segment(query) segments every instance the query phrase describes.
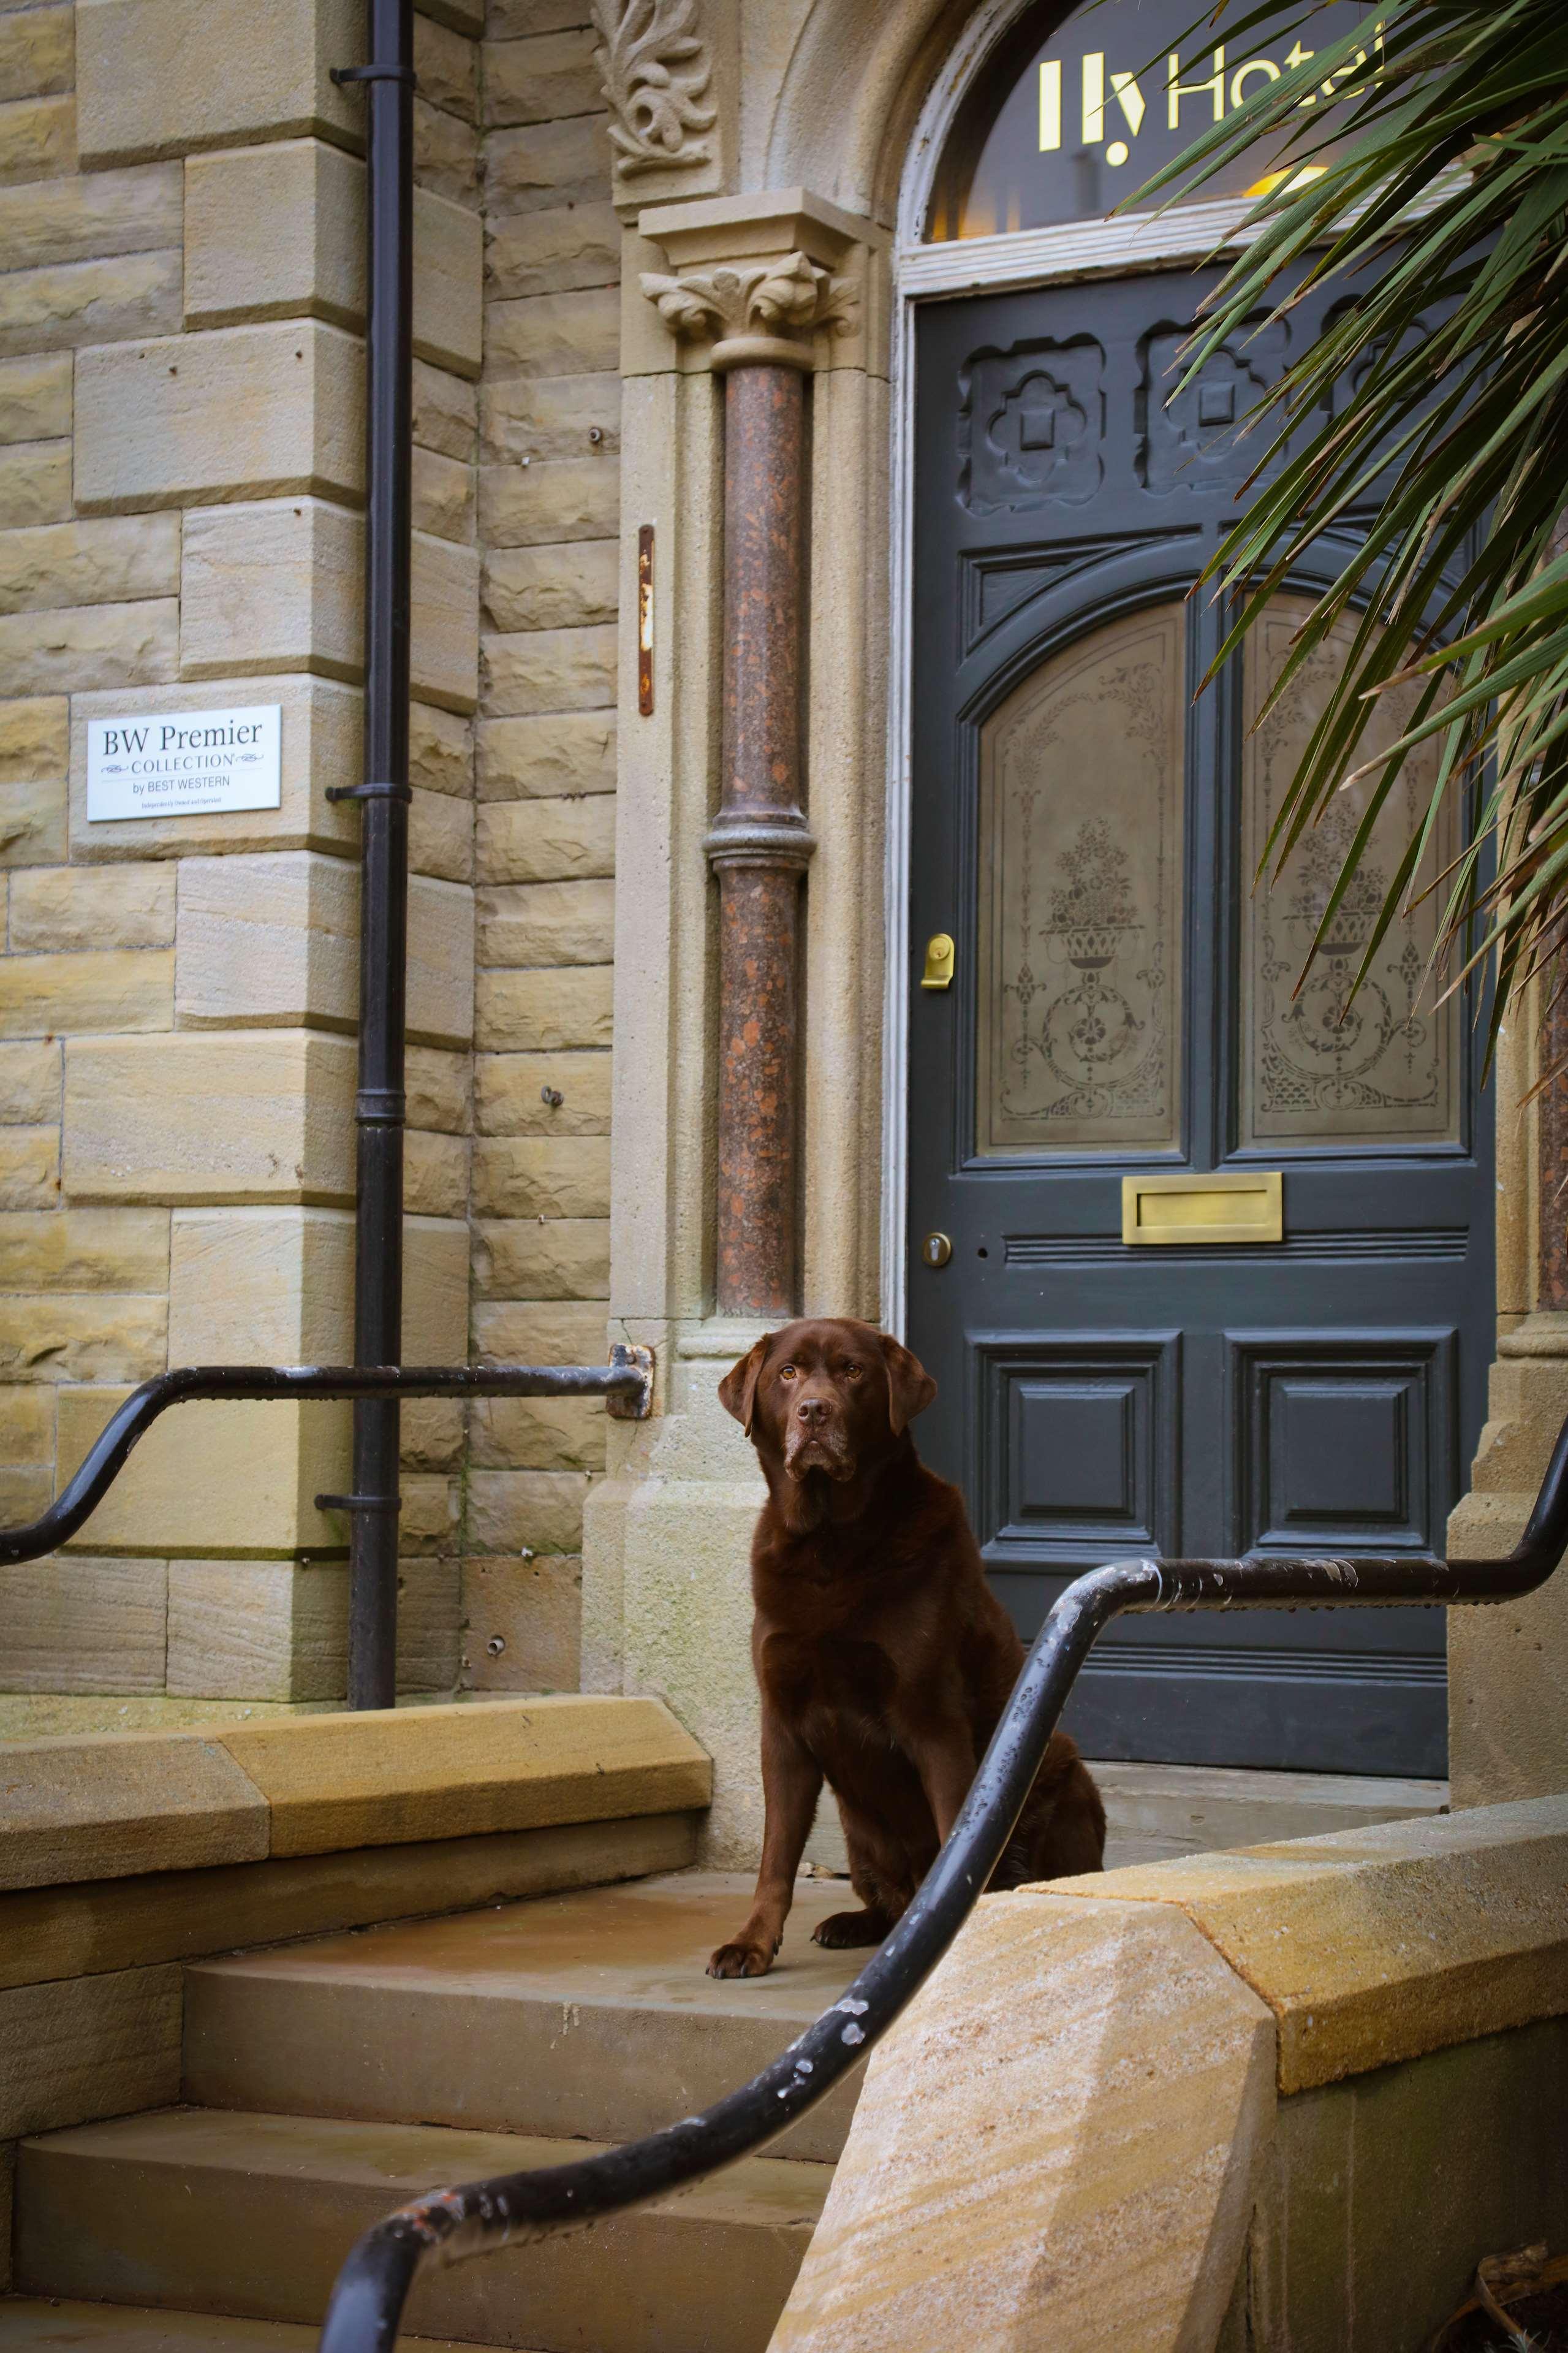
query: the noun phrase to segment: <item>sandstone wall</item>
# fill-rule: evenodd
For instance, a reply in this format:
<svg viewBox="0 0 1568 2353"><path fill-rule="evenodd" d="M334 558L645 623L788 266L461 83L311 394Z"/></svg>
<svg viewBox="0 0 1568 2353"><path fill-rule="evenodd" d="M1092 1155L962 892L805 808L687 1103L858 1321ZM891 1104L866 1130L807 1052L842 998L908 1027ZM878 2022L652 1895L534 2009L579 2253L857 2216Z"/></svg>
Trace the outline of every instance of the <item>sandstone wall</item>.
<svg viewBox="0 0 1568 2353"><path fill-rule="evenodd" d="M332 88L327 69L363 56L363 11L350 0L52 0L0 12L0 866L6 896L0 1004L0 1516L31 1517L130 1385L175 1361L342 1357L350 1346L358 815L323 796L358 773L363 432L363 96ZM109 1721L332 1699L343 1683L346 1528L311 1500L347 1482L346 1408L185 1407L165 1419L69 1556L0 1574L0 1726L58 1725L122 1694ZM460 1357L468 1344L474 820L472 718L478 691L477 383L481 361L479 0L435 0L418 23L415 712L407 1346L410 1356ZM268 702L282 705L284 786L278 811L87 826L82 740L89 715ZM409 1412L402 1678L409 1688L449 1689L457 1678L463 1427L453 1407Z"/></svg>
<svg viewBox="0 0 1568 2353"><path fill-rule="evenodd" d="M479 531L484 554L476 857L478 918L473 1211L476 1352L520 1360L603 1361L609 1285L609 1135L619 478L619 230L609 202L609 145L587 0L492 0L484 50L486 334L480 406ZM496 1401L474 1408L464 1541L465 1683L478 1689L576 1689L579 1676L582 1511L590 1478L604 1466L604 1409L584 1402Z"/></svg>

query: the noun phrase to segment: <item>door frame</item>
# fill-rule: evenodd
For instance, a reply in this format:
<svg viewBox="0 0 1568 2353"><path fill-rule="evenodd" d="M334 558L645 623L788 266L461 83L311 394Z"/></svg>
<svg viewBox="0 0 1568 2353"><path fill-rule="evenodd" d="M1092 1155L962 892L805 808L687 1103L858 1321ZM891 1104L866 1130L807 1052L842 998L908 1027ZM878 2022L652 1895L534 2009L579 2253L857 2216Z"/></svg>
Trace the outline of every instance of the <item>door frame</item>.
<svg viewBox="0 0 1568 2353"><path fill-rule="evenodd" d="M984 0L934 80L913 130L900 190L894 251L890 396L888 764L885 810L882 1196L880 1208L880 1297L883 1325L901 1338L907 1328L908 1048L911 974L910 929L914 481L915 312L921 301L1194 266L1240 247L1252 199L1231 196L1104 222L1065 225L932 245L920 237L936 172L958 109L998 43L1035 0Z"/></svg>

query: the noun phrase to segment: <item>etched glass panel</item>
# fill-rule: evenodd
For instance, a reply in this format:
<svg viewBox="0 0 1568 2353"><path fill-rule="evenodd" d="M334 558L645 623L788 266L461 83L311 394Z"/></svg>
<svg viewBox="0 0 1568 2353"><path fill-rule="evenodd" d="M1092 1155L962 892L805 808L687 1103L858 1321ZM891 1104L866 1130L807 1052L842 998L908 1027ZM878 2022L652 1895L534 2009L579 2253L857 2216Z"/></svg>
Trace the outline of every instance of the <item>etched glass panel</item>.
<svg viewBox="0 0 1568 2353"><path fill-rule="evenodd" d="M1382 812L1327 941L1298 994L1293 993L1342 859L1364 813L1372 776L1342 790L1297 846L1279 880L1250 887L1270 827L1352 641L1354 623L1346 619L1319 648L1261 729L1256 720L1310 600L1280 596L1247 637L1244 660L1246 717L1242 755L1243 865L1241 970L1243 1035L1240 1136L1243 1145L1427 1145L1457 1139L1462 1025L1452 1003L1439 1007L1428 965L1441 910L1441 894L1419 895L1455 855L1455 812L1447 807L1415 890L1420 903L1389 927L1366 981L1346 1005L1375 917L1405 844L1427 807L1439 755L1426 745L1409 760ZM1414 685L1382 697L1357 759L1372 757L1406 725L1418 691Z"/></svg>
<svg viewBox="0 0 1568 2353"><path fill-rule="evenodd" d="M977 1151L982 1155L1049 1155L1173 1145L1177 1142L1182 979L1184 616L1178 604L1121 618L1051 657L1016 688L981 731Z"/></svg>

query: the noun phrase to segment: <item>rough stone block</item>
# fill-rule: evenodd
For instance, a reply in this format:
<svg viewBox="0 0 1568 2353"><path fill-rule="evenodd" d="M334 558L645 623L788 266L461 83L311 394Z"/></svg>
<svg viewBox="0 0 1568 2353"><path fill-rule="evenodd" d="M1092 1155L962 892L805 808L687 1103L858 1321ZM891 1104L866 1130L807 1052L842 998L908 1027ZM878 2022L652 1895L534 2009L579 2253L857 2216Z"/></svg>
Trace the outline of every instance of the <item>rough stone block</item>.
<svg viewBox="0 0 1568 2353"><path fill-rule="evenodd" d="M363 527L360 518L327 500L299 498L192 509L183 518L181 666L184 676L196 678L307 669L347 681L360 678L363 656Z"/></svg>
<svg viewBox="0 0 1568 2353"><path fill-rule="evenodd" d="M416 697L460 712L471 711L478 698L479 665L479 563L478 549L417 532L413 533L411 648L412 690Z"/></svg>
<svg viewBox="0 0 1568 2353"><path fill-rule="evenodd" d="M614 207L606 203L534 210L503 216L490 227L486 239L486 275L491 295L504 299L617 284L621 268L621 230Z"/></svg>
<svg viewBox="0 0 1568 2353"><path fill-rule="evenodd" d="M561 1398L490 1398L475 1400L470 1425L470 1461L475 1468L602 1471L605 1461L605 1416L600 1400Z"/></svg>
<svg viewBox="0 0 1568 2353"><path fill-rule="evenodd" d="M409 1557L455 1554L458 1542L459 1483L437 1474L416 1472L403 1481L403 1509L399 1522L400 1549Z"/></svg>
<svg viewBox="0 0 1568 2353"><path fill-rule="evenodd" d="M192 324L218 325L239 320L317 313L352 329L363 328L365 304L364 167L357 159L317 140L302 140L190 159L186 165L185 316ZM482 245L479 217L429 190L418 189L415 200L414 341L421 359L476 376L481 354Z"/></svg>
<svg viewBox="0 0 1568 2353"><path fill-rule="evenodd" d="M70 435L72 413L72 359L68 353L29 355L0 361L0 443L51 441Z"/></svg>
<svg viewBox="0 0 1568 2353"><path fill-rule="evenodd" d="M223 1560L174 1560L169 1566L167 1676L170 1694L188 1696L292 1702L342 1698L346 1687L347 1625L347 1570L342 1564Z"/></svg>
<svg viewBox="0 0 1568 2353"><path fill-rule="evenodd" d="M481 1221L477 1230L474 1273L479 1296L514 1300L564 1299L609 1299L609 1229L607 1219L515 1219Z"/></svg>
<svg viewBox="0 0 1568 2353"><path fill-rule="evenodd" d="M173 1361L346 1362L352 1351L353 1224L348 1212L296 1209L175 1211L170 1249L169 1314ZM411 1217L404 1223L405 1352L410 1361L462 1362L466 1355L468 1315L467 1229L454 1222Z"/></svg>
<svg viewBox="0 0 1568 2353"><path fill-rule="evenodd" d="M163 1561L107 1559L72 1556L0 1568L0 1616L7 1628L0 1683L13 1692L110 1694L157 1693L164 1688L167 1564Z"/></svg>
<svg viewBox="0 0 1568 2353"><path fill-rule="evenodd" d="M486 142L487 216L538 208L603 201L609 193L611 153L607 135L608 115L591 111L493 132Z"/></svg>
<svg viewBox="0 0 1568 2353"><path fill-rule="evenodd" d="M578 1684L581 1646L582 1565L579 1557L552 1554L526 1563L514 1559L465 1559L462 1571L464 1687L477 1691L575 1692Z"/></svg>
<svg viewBox="0 0 1568 2353"><path fill-rule="evenodd" d="M170 680L178 673L178 603L171 598L17 613L0 617L0 677L23 694L47 695L68 689L88 691L131 687Z"/></svg>
<svg viewBox="0 0 1568 2353"><path fill-rule="evenodd" d="M474 1207L479 1217L599 1219L609 1215L609 1140L596 1137L489 1137L477 1138L474 1157Z"/></svg>
<svg viewBox="0 0 1568 2353"><path fill-rule="evenodd" d="M486 49L485 120L495 127L544 122L587 114L604 104L602 79L595 57L595 33L587 26L577 28L514 40L490 40Z"/></svg>
<svg viewBox="0 0 1568 2353"><path fill-rule="evenodd" d="M345 1403L210 1402L182 1405L155 1421L84 1533L79 1549L199 1557L292 1556L302 1551L331 1550L342 1543L342 1530L313 1507L317 1492L341 1493L351 1471L351 1409ZM59 1475L72 1472L126 1391L119 1388L61 1388L58 1401ZM223 1475L193 1481L193 1463L221 1466Z"/></svg>
<svg viewBox="0 0 1568 2353"><path fill-rule="evenodd" d="M460 1566L456 1556L442 1558L405 1558L399 1561L396 1643L396 1680L399 1692L434 1693L451 1697L459 1687L461 1633Z"/></svg>
<svg viewBox="0 0 1568 2353"><path fill-rule="evenodd" d="M498 372L539 376L574 376L619 368L620 310L617 289L607 287L492 301L487 313L487 353L489 364Z"/></svg>
<svg viewBox="0 0 1568 2353"><path fill-rule="evenodd" d="M174 1964L16 1988L0 1994L0 2136L10 2137L169 2104L180 2096L183 1971Z"/></svg>
<svg viewBox="0 0 1568 2353"><path fill-rule="evenodd" d="M20 8L0 19L0 100L10 100L70 90L74 77L74 46L73 8L66 4Z"/></svg>
<svg viewBox="0 0 1568 2353"><path fill-rule="evenodd" d="M357 340L322 321L306 320L225 329L145 343L121 343L85 352L79 358L76 381L76 486L78 505L87 512L310 493L358 499L363 488L363 352ZM145 5L145 0L97 0L100 11Z"/></svg>
<svg viewBox="0 0 1568 2353"><path fill-rule="evenodd" d="M12 951L158 948L174 944L175 922L175 871L170 864L125 864L105 869L58 868L16 873L10 890L9 939Z"/></svg>
<svg viewBox="0 0 1568 2353"><path fill-rule="evenodd" d="M411 1044L406 1053L405 1085L409 1124L413 1127L453 1134L467 1134L469 1124L469 1063L468 1056Z"/></svg>
<svg viewBox="0 0 1568 2353"><path fill-rule="evenodd" d="M599 880L492 886L479 891L479 960L489 969L500 966L531 967L608 964L614 956L615 882Z"/></svg>
<svg viewBox="0 0 1568 2353"><path fill-rule="evenodd" d="M477 732L477 783L481 802L561 797L582 793L610 793L616 789L617 728L614 711L548 714L482 721Z"/></svg>
<svg viewBox="0 0 1568 2353"><path fill-rule="evenodd" d="M417 185L478 215L481 201L479 136L477 128L426 102L416 93L414 115L415 172Z"/></svg>
<svg viewBox="0 0 1568 2353"><path fill-rule="evenodd" d="M0 614L174 596L179 589L179 518L162 513L100 519L9 531L0 536Z"/></svg>
<svg viewBox="0 0 1568 2353"><path fill-rule="evenodd" d="M68 759L68 704L65 695L0 702L0 783L25 782L34 777L64 776Z"/></svg>
<svg viewBox="0 0 1568 2353"><path fill-rule="evenodd" d="M61 1048L58 1040L0 1044L0 1122L8 1124L37 1124L51 1123L58 1119L61 1096L62 1066Z"/></svg>
<svg viewBox="0 0 1568 2353"><path fill-rule="evenodd" d="M513 884L613 877L615 871L616 804L612 796L597 795L567 798L517 801L485 805L476 814L476 865L479 881L490 884Z"/></svg>
<svg viewBox="0 0 1568 2353"><path fill-rule="evenodd" d="M51 1214L0 1213L0 1293L34 1291L163 1293L169 1278L169 1214L162 1209L72 1208Z"/></svg>
<svg viewBox="0 0 1568 2353"><path fill-rule="evenodd" d="M176 1017L183 1027L290 1027L310 1022L352 1029L357 1020L359 873L348 861L301 851L227 858L188 858L179 863L179 921L176 959Z"/></svg>
<svg viewBox="0 0 1568 2353"><path fill-rule="evenodd" d="M39 1296L0 1298L0 1381L41 1380L53 1382L142 1381L165 1370L167 1364L167 1308L163 1298L100 1293L82 1295L52 1292Z"/></svg>
<svg viewBox="0 0 1568 2353"><path fill-rule="evenodd" d="M466 1409L455 1400L434 1398L407 1398L403 1403L400 1459L405 1468L458 1473L462 1470L466 1452Z"/></svg>
<svg viewBox="0 0 1568 2353"><path fill-rule="evenodd" d="M133 335L162 335L174 331L180 323L181 255L177 249L18 270L0 279L0 353L24 353L100 343Z"/></svg>
<svg viewBox="0 0 1568 2353"><path fill-rule="evenodd" d="M481 391L479 406L480 447L484 459L500 463L618 453L620 438L621 386L618 373L611 370L577 376L548 377L511 375L487 382ZM595 428L601 437L597 444L589 438Z"/></svg>
<svg viewBox="0 0 1568 2353"><path fill-rule="evenodd" d="M473 811L470 804L444 793L415 789L409 813L409 860L411 871L462 882L471 881L473 867Z"/></svg>
<svg viewBox="0 0 1568 2353"><path fill-rule="evenodd" d="M73 1198L84 1200L192 1204L296 1202L331 1205L353 1198L352 1108L356 1055L352 1040L299 1029L220 1033L177 1032L156 1039L70 1038L67 1045L65 1094L66 1184Z"/></svg>
<svg viewBox="0 0 1568 2353"><path fill-rule="evenodd" d="M94 953L0 956L0 1036L21 1037L57 1033L165 1030L173 1025L173 956L168 951L103 951Z"/></svg>
<svg viewBox="0 0 1568 2353"><path fill-rule="evenodd" d="M415 17L414 58L419 89L428 103L471 123L477 121L479 111L479 49L475 41L420 13Z"/></svg>
<svg viewBox="0 0 1568 2353"><path fill-rule="evenodd" d="M77 164L76 100L74 93L0 104L0 184L25 183L75 172Z"/></svg>
<svg viewBox="0 0 1568 2353"><path fill-rule="evenodd" d="M86 804L86 720L93 717L167 710L171 700L168 688L75 697L70 783L71 855L83 861L188 857L205 851L226 854L308 847L357 853L359 818L352 804L329 804L324 790L361 773L361 696L356 689L321 679L275 675L263 681L247 678L179 684L179 706L198 710L276 702L281 708L280 806L275 809L88 823Z"/></svg>
<svg viewBox="0 0 1568 2353"><path fill-rule="evenodd" d="M484 1303L475 1310L475 1338L479 1354L489 1361L541 1364L597 1363L606 1360L606 1318L602 1303Z"/></svg>
<svg viewBox="0 0 1568 2353"><path fill-rule="evenodd" d="M268 1851L266 1800L221 1746L205 1737L126 1733L94 1737L0 1744L0 1770L7 1789L6 1819L0 1838L0 1885L10 1890L258 1860ZM62 1564L58 1573L68 1577L75 1564ZM55 1983L45 1989L58 1997L63 1987Z"/></svg>
<svg viewBox="0 0 1568 2353"><path fill-rule="evenodd" d="M472 544L476 525L476 474L473 465L416 445L412 460L412 512L415 529L465 544Z"/></svg>
<svg viewBox="0 0 1568 2353"><path fill-rule="evenodd" d="M7 531L67 521L72 513L71 447L68 438L13 444L0 448L0 527Z"/></svg>
<svg viewBox="0 0 1568 2353"><path fill-rule="evenodd" d="M583 1503L589 1484L586 1475L573 1472L474 1471L468 1482L469 1539L477 1554L517 1554L520 1550L581 1556Z"/></svg>
<svg viewBox="0 0 1568 2353"><path fill-rule="evenodd" d="M482 465L479 471L480 523L489 546L554 544L575 540L612 540L620 527L620 470L618 456L599 452L584 457Z"/></svg>
<svg viewBox="0 0 1568 2353"><path fill-rule="evenodd" d="M12 1210L48 1209L58 1205L60 1127L52 1124L16 1125L0 1128L0 1209Z"/></svg>
<svg viewBox="0 0 1568 2353"><path fill-rule="evenodd" d="M460 1218L467 1213L469 1183L468 1144L466 1138L428 1131L408 1131L405 1140L405 1202L407 1212L437 1219Z"/></svg>
<svg viewBox="0 0 1568 2353"><path fill-rule="evenodd" d="M30 866L63 860L67 854L67 792L63 778L23 782L0 782L0 868Z"/></svg>
<svg viewBox="0 0 1568 2353"><path fill-rule="evenodd" d="M580 27L593 22L587 0L492 0L487 26L491 40L508 40Z"/></svg>
<svg viewBox="0 0 1568 2353"><path fill-rule="evenodd" d="M183 232L182 178L179 165L168 164L45 181L0 193L0 248L17 269L140 252L173 251L181 246ZM0 39L5 26L17 21L15 16L0 16Z"/></svg>
<svg viewBox="0 0 1568 2353"><path fill-rule="evenodd" d="M610 1131L612 1057L606 1052L484 1054L475 1058L475 1121L481 1133L495 1134L606 1135ZM563 1100L554 1105L543 1100L546 1088L555 1091Z"/></svg>
<svg viewBox="0 0 1568 2353"><path fill-rule="evenodd" d="M618 611L619 542L607 539L563 544L497 549L487 554L484 566L483 611L486 628L502 632L574 628L616 621Z"/></svg>
<svg viewBox="0 0 1568 2353"><path fill-rule="evenodd" d="M78 12L76 66L82 159L97 164L190 152L258 137L271 139L321 132L356 142L363 135L363 100L331 84L330 67L358 53L353 45L363 30L351 0L271 0L264 11L238 0L85 0Z"/></svg>
<svg viewBox="0 0 1568 2353"><path fill-rule="evenodd" d="M475 385L445 370L437 369L416 359L413 370L413 438L416 448L435 451L467 464L476 456L478 427L478 391Z"/></svg>
<svg viewBox="0 0 1568 2353"><path fill-rule="evenodd" d="M479 971L476 976L475 1040L479 1047L494 1051L551 1050L562 1048L609 1047L613 1033L613 971L608 965L551 971Z"/></svg>
<svg viewBox="0 0 1568 2353"><path fill-rule="evenodd" d="M467 798L472 796L474 744L472 722L463 715L450 713L432 704L416 702L410 710L410 780L417 789Z"/></svg>
<svg viewBox="0 0 1568 2353"><path fill-rule="evenodd" d="M493 716L527 715L601 708L614 704L617 640L615 625L486 636L481 641L486 712Z"/></svg>

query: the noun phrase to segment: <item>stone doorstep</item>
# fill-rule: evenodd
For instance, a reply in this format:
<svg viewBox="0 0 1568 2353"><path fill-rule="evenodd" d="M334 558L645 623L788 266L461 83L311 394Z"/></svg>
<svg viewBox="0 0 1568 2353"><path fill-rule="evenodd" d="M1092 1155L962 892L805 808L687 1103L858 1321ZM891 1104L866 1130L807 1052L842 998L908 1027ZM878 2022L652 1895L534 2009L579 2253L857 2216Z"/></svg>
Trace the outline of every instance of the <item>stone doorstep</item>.
<svg viewBox="0 0 1568 2353"><path fill-rule="evenodd" d="M23 2292L96 2300L132 2299L295 2323L319 2321L339 2266L359 2233L395 2206L440 2184L563 2163L598 2153L595 2143L434 2127L184 2109L120 2119L25 2142L17 2171L16 2281ZM588 2232L500 2248L472 2263L432 2267L413 2290L408 2320L414 2335L513 2345L521 2327L550 2345L595 2346L604 2353L668 2353L677 2343L713 2353L763 2353L821 2211L832 2168L780 2158L749 2158L679 2197L635 2210Z"/></svg>
<svg viewBox="0 0 1568 2353"><path fill-rule="evenodd" d="M315 2353L320 2333L316 2327L59 2299L15 2297L0 2299L0 2340L10 2353ZM399 2342L410 2353L479 2353L479 2348L458 2341L400 2336Z"/></svg>
<svg viewBox="0 0 1568 2353"><path fill-rule="evenodd" d="M566 1695L216 1725L196 1730L115 1734L0 1744L0 1891L110 1879L129 1875L674 1811L707 1805L712 1789L710 1760L660 1703L647 1699Z"/></svg>

